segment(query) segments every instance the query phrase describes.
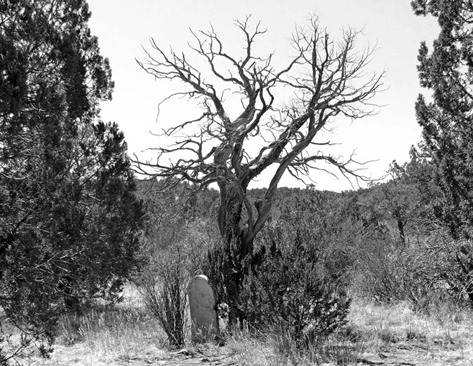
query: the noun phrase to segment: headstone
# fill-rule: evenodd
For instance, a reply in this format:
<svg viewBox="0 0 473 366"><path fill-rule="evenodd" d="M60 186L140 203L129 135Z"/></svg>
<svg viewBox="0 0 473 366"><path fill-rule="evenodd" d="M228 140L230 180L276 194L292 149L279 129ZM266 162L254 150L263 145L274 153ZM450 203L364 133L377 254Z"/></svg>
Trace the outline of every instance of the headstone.
<svg viewBox="0 0 473 366"><path fill-rule="evenodd" d="M196 275L191 281L188 287L188 293L190 314L191 326L191 336L192 342L200 343L212 340L214 340L217 333L217 315L215 309L215 300L213 291L208 282L208 278L204 275Z"/></svg>

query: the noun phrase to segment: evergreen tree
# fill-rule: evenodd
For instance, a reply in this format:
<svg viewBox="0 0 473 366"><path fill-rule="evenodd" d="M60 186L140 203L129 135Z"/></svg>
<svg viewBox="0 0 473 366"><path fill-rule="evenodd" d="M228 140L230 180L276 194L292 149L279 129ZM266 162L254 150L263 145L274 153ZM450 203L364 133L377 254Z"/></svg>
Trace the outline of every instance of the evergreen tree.
<svg viewBox="0 0 473 366"><path fill-rule="evenodd" d="M126 152L124 137L115 124L100 122L98 103L110 99L113 86L108 60L100 55L97 38L92 36L87 24L90 14L85 0L7 0L0 3L0 303L10 318L18 320L33 337L45 336L52 340L54 323L63 310L73 307L79 310L81 304L95 296L113 295L119 290L121 281L137 263L134 254L137 247L142 215L141 203L135 196L135 183Z"/></svg>
<svg viewBox="0 0 473 366"><path fill-rule="evenodd" d="M419 51L419 74L421 85L432 91L432 101L428 102L421 94L416 104L417 119L423 129L424 149L430 156L434 171L434 181L442 193L434 206L434 211L448 229L455 241L452 245L453 259L450 272L445 272L446 279L452 289L462 298L465 294L473 305L473 244L470 240L473 232L473 121L472 117L473 105L473 91L471 86L473 75L473 35L471 25L473 21L473 5L471 1L461 0L417 0L412 2L415 13L419 15L434 15L438 20L440 31L438 38L434 42L431 53L423 42Z"/></svg>
<svg viewBox="0 0 473 366"><path fill-rule="evenodd" d="M428 102L423 95L419 95L416 105L417 120L422 127L425 150L430 156L436 172L434 179L443 192L443 196L436 206L436 212L449 229L454 238L469 238L473 221L473 164L473 121L472 117L473 105L473 91L471 86L473 75L473 35L471 27L473 20L473 4L469 0L416 0L411 3L417 15L432 15L437 18L440 28L439 37L433 42L433 49L430 53L425 41L421 45L418 58L420 63L418 67L421 86L432 91L432 101Z"/></svg>

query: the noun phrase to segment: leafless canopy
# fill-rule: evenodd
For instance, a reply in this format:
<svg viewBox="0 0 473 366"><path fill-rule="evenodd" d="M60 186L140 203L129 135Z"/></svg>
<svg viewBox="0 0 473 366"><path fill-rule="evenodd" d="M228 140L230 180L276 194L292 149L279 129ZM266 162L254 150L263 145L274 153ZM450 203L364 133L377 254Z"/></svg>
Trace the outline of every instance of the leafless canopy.
<svg viewBox="0 0 473 366"><path fill-rule="evenodd" d="M141 67L156 78L177 81L184 85L185 90L171 95L162 102L178 96L197 103L201 112L197 117L164 130L165 135L174 137L175 145L169 148L156 148L159 157L154 162L137 162L138 171L149 173L151 167L153 174L162 177L178 177L202 188L216 182L223 193L230 187L236 189L243 198L249 183L273 164L277 167L270 181L265 199L258 209L259 217L253 219L248 201L242 200L250 216L248 224L258 231L264 225L274 192L281 178L286 171L299 179L307 178L312 169L323 169L317 164L322 161L333 165L345 176L359 177L352 164L352 157L342 161L321 151L331 142L317 142L316 138L336 116L342 116L357 119L373 113L372 99L382 86L382 74L369 75L365 69L372 55L371 48L359 53L355 48L355 41L359 33L351 29L344 30L340 42L333 42L325 29L321 28L317 18L312 18L307 27L297 28L293 37L294 56L286 66L276 71L272 54L260 58L255 51L255 41L265 34L259 23L253 27L249 18L235 23L244 36L244 47L241 55L235 56L228 51L213 28L209 31L192 32L194 43L189 48L206 63L208 73L192 64L184 54L164 50L151 40L152 49L147 51L147 59L140 63ZM241 107L239 115L232 118L226 109L234 97ZM282 94L291 98L283 102L276 99Z"/></svg>

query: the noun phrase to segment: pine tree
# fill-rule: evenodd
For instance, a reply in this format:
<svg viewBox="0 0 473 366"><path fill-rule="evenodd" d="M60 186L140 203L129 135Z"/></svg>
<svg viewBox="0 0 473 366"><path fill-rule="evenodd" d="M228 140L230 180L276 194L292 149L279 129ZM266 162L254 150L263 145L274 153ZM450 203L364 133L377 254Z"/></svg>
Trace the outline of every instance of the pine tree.
<svg viewBox="0 0 473 366"><path fill-rule="evenodd" d="M0 2L0 304L11 318L28 325L28 332L34 337L44 336L52 340L54 322L65 309L75 307L77 311L90 298L117 293L124 278L136 263L134 253L137 248L142 214L141 202L135 197L135 183L128 158L123 134L114 123L103 123L99 118L99 101L110 99L113 86L108 60L100 55L97 38L92 36L87 24L90 14L85 0L8 0Z"/></svg>
<svg viewBox="0 0 473 366"><path fill-rule="evenodd" d="M420 95L416 104L417 119L423 130L424 151L430 158L434 173L434 184L442 191L434 205L434 213L445 224L454 240L452 246L453 258L450 271L443 274L452 290L462 297L466 294L471 304L473 304L473 245L471 241L473 225L473 92L471 85L473 78L473 34L471 25L473 21L473 2L464 0L418 0L411 2L417 15L432 15L437 18L440 29L439 37L434 41L433 49L430 53L425 43L421 44L418 58L420 63L418 67L421 86L432 91L432 101L428 103L424 96Z"/></svg>
<svg viewBox="0 0 473 366"><path fill-rule="evenodd" d="M423 130L423 138L426 152L431 156L436 172L435 180L443 193L442 200L437 203L436 211L450 231L454 238L469 238L473 220L473 141L473 91L471 85L473 74L473 35L471 27L473 20L473 5L470 1L460 0L417 0L412 3L415 13L419 15L432 15L437 17L440 28L439 36L434 42L431 53L424 41L420 46L418 67L421 86L432 91L432 101L428 102L424 95L419 96L416 105L417 119Z"/></svg>

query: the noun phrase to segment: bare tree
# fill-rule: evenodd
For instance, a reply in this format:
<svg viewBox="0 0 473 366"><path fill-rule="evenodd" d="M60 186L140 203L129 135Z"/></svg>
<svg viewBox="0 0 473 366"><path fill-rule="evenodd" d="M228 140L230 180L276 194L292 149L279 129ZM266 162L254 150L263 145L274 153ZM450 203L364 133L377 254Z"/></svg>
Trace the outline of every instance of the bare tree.
<svg viewBox="0 0 473 366"><path fill-rule="evenodd" d="M349 29L343 32L341 41L335 43L320 26L317 18L312 18L307 27L297 28L293 37L293 44L296 54L286 66L276 71L272 54L265 58L257 56L254 48L256 39L265 34L259 23L253 27L247 18L243 21L236 21L236 25L245 38L242 55L234 56L228 52L212 27L210 31L192 32L195 44L189 46L191 51L206 62L208 73L192 64L186 54L166 51L151 40L152 49L145 52L148 58L139 65L155 78L181 82L187 89L168 96L163 103L174 97L184 97L187 102L196 102L201 112L196 118L180 123L164 131L164 135L173 137L175 144L168 148L156 148L158 156L155 162L136 162L138 170L164 178L177 178L191 183L199 190L216 182L220 192L220 205L218 219L219 230L224 240L238 239L242 257L252 252L254 239L268 220L278 185L285 171L301 180L307 179L312 169L328 171L319 165L323 161L335 167L345 176L359 179L356 162L350 157L345 161L321 151L331 143L317 139L338 115L356 119L372 114L375 106L371 101L382 86L382 74L369 75L365 69L374 51L370 49L360 53L355 50L355 41L359 32ZM247 195L247 188L252 181L271 166L276 166L263 200L251 203ZM231 118L226 108L234 98L240 103L241 109L237 118ZM291 100L281 103L276 101L276 94L291 95Z"/></svg>

